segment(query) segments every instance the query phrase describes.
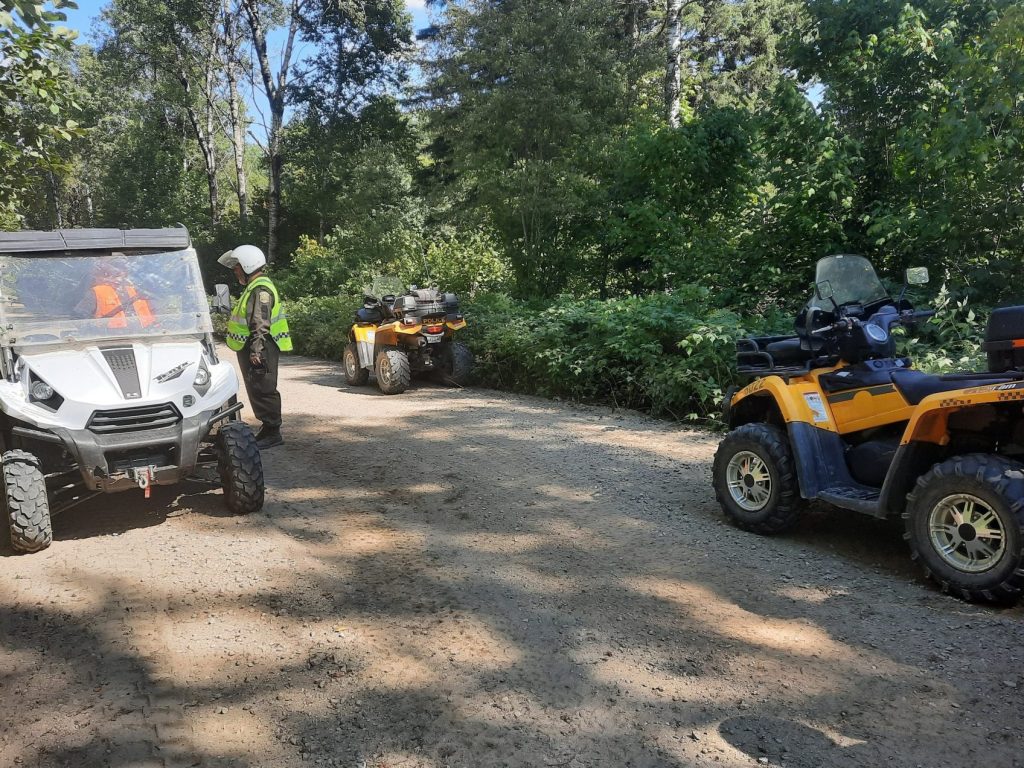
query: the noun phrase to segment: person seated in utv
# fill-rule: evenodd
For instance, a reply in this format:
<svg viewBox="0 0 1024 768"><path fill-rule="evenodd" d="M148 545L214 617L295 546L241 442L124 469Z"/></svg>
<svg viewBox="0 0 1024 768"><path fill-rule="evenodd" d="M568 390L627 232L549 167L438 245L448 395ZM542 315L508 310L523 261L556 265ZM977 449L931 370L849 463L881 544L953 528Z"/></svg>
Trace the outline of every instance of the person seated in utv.
<svg viewBox="0 0 1024 768"><path fill-rule="evenodd" d="M91 277L91 285L86 295L76 307L76 315L106 321L106 327L115 331L129 328L129 317L143 328L148 328L156 321L148 300L140 295L131 281L126 258L116 257L99 259L93 269Z"/></svg>

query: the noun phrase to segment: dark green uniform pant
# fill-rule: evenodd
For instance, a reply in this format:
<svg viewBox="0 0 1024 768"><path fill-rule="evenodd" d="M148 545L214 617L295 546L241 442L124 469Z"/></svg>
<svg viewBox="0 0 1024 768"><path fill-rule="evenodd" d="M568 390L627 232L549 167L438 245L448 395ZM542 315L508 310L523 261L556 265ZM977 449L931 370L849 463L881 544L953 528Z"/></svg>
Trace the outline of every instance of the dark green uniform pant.
<svg viewBox="0 0 1024 768"><path fill-rule="evenodd" d="M247 392L254 414L266 428L275 429L280 428L282 421L282 399L277 387L279 362L279 350L274 342L268 339L265 343L264 358L266 365L266 372L262 374L258 371L254 371L250 363L250 350L248 342L237 354L239 365Z"/></svg>

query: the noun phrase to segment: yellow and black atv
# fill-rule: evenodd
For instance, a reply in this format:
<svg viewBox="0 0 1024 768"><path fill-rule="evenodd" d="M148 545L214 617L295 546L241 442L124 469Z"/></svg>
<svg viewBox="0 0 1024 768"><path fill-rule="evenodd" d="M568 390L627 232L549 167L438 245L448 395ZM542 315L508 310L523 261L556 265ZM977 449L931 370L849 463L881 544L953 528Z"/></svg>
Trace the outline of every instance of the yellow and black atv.
<svg viewBox="0 0 1024 768"><path fill-rule="evenodd" d="M394 280L375 281L374 287L365 290L363 307L356 311L343 359L346 382L351 385L366 385L371 369L375 373L378 386L384 394L400 394L409 388L413 374L429 374L439 381L462 386L468 381L473 366L473 355L467 346L454 340L455 332L466 327L465 317L460 313L457 295L450 293L442 293L433 288L420 289L415 286L401 296L387 290Z"/></svg>
<svg viewBox="0 0 1024 768"><path fill-rule="evenodd" d="M985 332L990 371L936 376L912 369L910 359L896 357L892 331L897 325L912 323L933 313L915 311L903 295L891 299L866 258L843 254L818 261L815 295L797 317L795 336L748 338L737 342L738 372L754 377L750 385L726 395L725 419L731 429L716 453L713 468L714 491L727 516L741 528L763 534L779 533L795 525L807 501L817 499L838 507L881 518L902 517L912 556L942 588L969 600L1014 601L1024 590L1024 335L1024 306L996 309ZM907 284L927 282L927 269L907 270Z"/></svg>

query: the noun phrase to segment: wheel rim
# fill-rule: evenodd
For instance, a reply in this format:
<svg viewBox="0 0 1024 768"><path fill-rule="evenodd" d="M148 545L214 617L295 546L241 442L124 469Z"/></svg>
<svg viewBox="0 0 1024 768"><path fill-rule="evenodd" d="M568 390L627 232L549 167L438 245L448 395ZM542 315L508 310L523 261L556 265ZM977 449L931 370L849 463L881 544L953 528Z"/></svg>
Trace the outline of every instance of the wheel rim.
<svg viewBox="0 0 1024 768"><path fill-rule="evenodd" d="M382 357L380 367L380 378L385 385L389 386L391 383L391 371L390 362L386 355Z"/></svg>
<svg viewBox="0 0 1024 768"><path fill-rule="evenodd" d="M929 516L929 529L931 543L936 552L946 563L963 572L978 573L991 569L1000 561L1006 550L1006 539L1004 527L998 515L990 505L976 496L965 494L954 494L946 497L935 505Z"/></svg>
<svg viewBox="0 0 1024 768"><path fill-rule="evenodd" d="M734 455L727 466L726 479L731 497L738 506L747 511L754 512L761 510L767 505L771 496L772 478L767 465L757 454L749 451L741 451Z"/></svg>
<svg viewBox="0 0 1024 768"><path fill-rule="evenodd" d="M348 373L350 377L354 378L358 372L355 357L351 351L347 351L345 357L345 362Z"/></svg>

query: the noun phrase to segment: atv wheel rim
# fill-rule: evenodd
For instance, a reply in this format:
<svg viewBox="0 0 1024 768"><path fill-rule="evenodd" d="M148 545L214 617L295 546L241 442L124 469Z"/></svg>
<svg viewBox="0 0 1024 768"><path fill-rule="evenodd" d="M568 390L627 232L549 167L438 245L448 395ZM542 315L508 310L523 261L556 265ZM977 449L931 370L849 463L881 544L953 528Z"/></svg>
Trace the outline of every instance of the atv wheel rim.
<svg viewBox="0 0 1024 768"><path fill-rule="evenodd" d="M350 377L355 377L358 372L357 362L351 352L345 354L345 363L347 371Z"/></svg>
<svg viewBox="0 0 1024 768"><path fill-rule="evenodd" d="M767 505L771 495L772 479L766 463L757 454L747 451L741 451L734 455L727 466L726 477L730 494L734 502L745 511L754 512L761 510Z"/></svg>
<svg viewBox="0 0 1024 768"><path fill-rule="evenodd" d="M391 372L391 368L389 360L385 357L381 360L380 371L380 378L385 386L390 386L392 377Z"/></svg>
<svg viewBox="0 0 1024 768"><path fill-rule="evenodd" d="M1002 522L996 512L985 502L976 496L965 494L956 494L944 498L933 508L929 518L930 541L937 554L948 564L963 572L978 573L991 569L1001 560L1006 549L1005 533Z"/></svg>

